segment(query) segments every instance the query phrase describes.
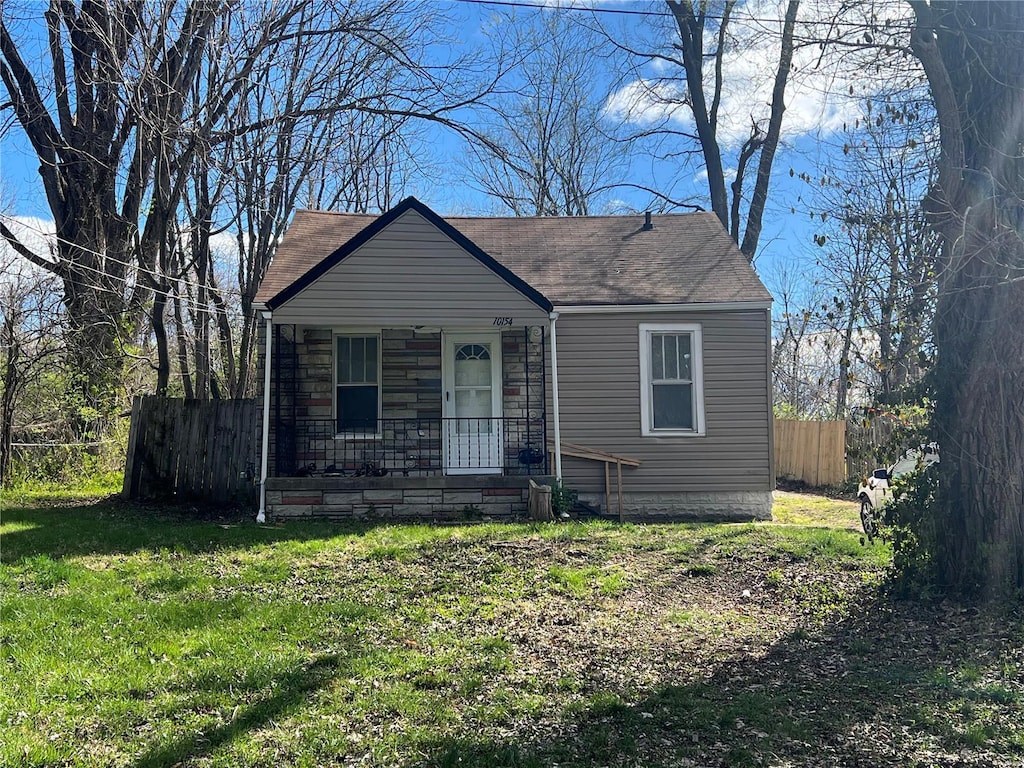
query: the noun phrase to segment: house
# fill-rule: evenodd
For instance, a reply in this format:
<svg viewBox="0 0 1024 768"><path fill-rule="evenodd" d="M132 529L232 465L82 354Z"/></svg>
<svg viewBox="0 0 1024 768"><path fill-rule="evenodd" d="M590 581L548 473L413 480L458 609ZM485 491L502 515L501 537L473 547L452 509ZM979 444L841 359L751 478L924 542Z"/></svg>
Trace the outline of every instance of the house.
<svg viewBox="0 0 1024 768"><path fill-rule="evenodd" d="M770 515L773 480L769 293L712 213L555 218L442 217L412 197L381 216L298 211L255 298L266 329L261 344L263 396L260 519L301 516L445 518L467 516L509 517L525 514L528 479L559 479L586 502L627 519L767 519Z"/></svg>

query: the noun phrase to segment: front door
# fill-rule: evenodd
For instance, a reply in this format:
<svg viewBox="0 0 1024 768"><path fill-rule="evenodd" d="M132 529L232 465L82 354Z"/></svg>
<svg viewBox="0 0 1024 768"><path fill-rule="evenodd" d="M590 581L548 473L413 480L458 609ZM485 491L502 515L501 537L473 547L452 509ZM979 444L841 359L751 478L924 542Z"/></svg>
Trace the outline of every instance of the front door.
<svg viewBox="0 0 1024 768"><path fill-rule="evenodd" d="M444 334L442 382L444 426L442 430L446 474L478 474L501 473L503 464L502 439L501 339L499 332Z"/></svg>

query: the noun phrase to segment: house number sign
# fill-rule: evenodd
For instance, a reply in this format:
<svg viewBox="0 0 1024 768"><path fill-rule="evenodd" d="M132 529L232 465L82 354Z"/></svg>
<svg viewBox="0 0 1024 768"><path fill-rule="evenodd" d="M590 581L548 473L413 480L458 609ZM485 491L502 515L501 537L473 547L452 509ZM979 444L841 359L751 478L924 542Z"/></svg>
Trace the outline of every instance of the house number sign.
<svg viewBox="0 0 1024 768"><path fill-rule="evenodd" d="M494 326L503 327L511 327L513 322L513 317L495 317L493 323Z"/></svg>

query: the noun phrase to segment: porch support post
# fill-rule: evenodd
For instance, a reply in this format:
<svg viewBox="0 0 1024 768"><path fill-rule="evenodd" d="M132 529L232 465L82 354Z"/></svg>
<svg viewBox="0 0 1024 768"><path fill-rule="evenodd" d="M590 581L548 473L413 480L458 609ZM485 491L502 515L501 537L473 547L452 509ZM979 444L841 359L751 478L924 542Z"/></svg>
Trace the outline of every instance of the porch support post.
<svg viewBox="0 0 1024 768"><path fill-rule="evenodd" d="M262 421L262 439L259 510L256 519L257 523L264 523L266 519L266 485L269 463L269 437L270 403L272 340L272 312L263 310L262 315L265 322L264 389Z"/></svg>
<svg viewBox="0 0 1024 768"><path fill-rule="evenodd" d="M562 479L559 398L556 332L556 322L559 316L557 312L550 312L549 317L550 352L552 383L552 406L555 476L559 483Z"/></svg>

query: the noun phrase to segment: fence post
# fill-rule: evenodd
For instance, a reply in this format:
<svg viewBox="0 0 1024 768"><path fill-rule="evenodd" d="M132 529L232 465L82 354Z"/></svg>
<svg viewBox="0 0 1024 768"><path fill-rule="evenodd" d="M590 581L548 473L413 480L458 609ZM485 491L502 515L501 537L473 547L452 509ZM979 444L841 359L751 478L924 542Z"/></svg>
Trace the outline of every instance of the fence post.
<svg viewBox="0 0 1024 768"><path fill-rule="evenodd" d="M136 489L134 480L135 454L138 437L141 407L141 396L133 396L130 421L130 428L122 493L122 498L131 498Z"/></svg>

